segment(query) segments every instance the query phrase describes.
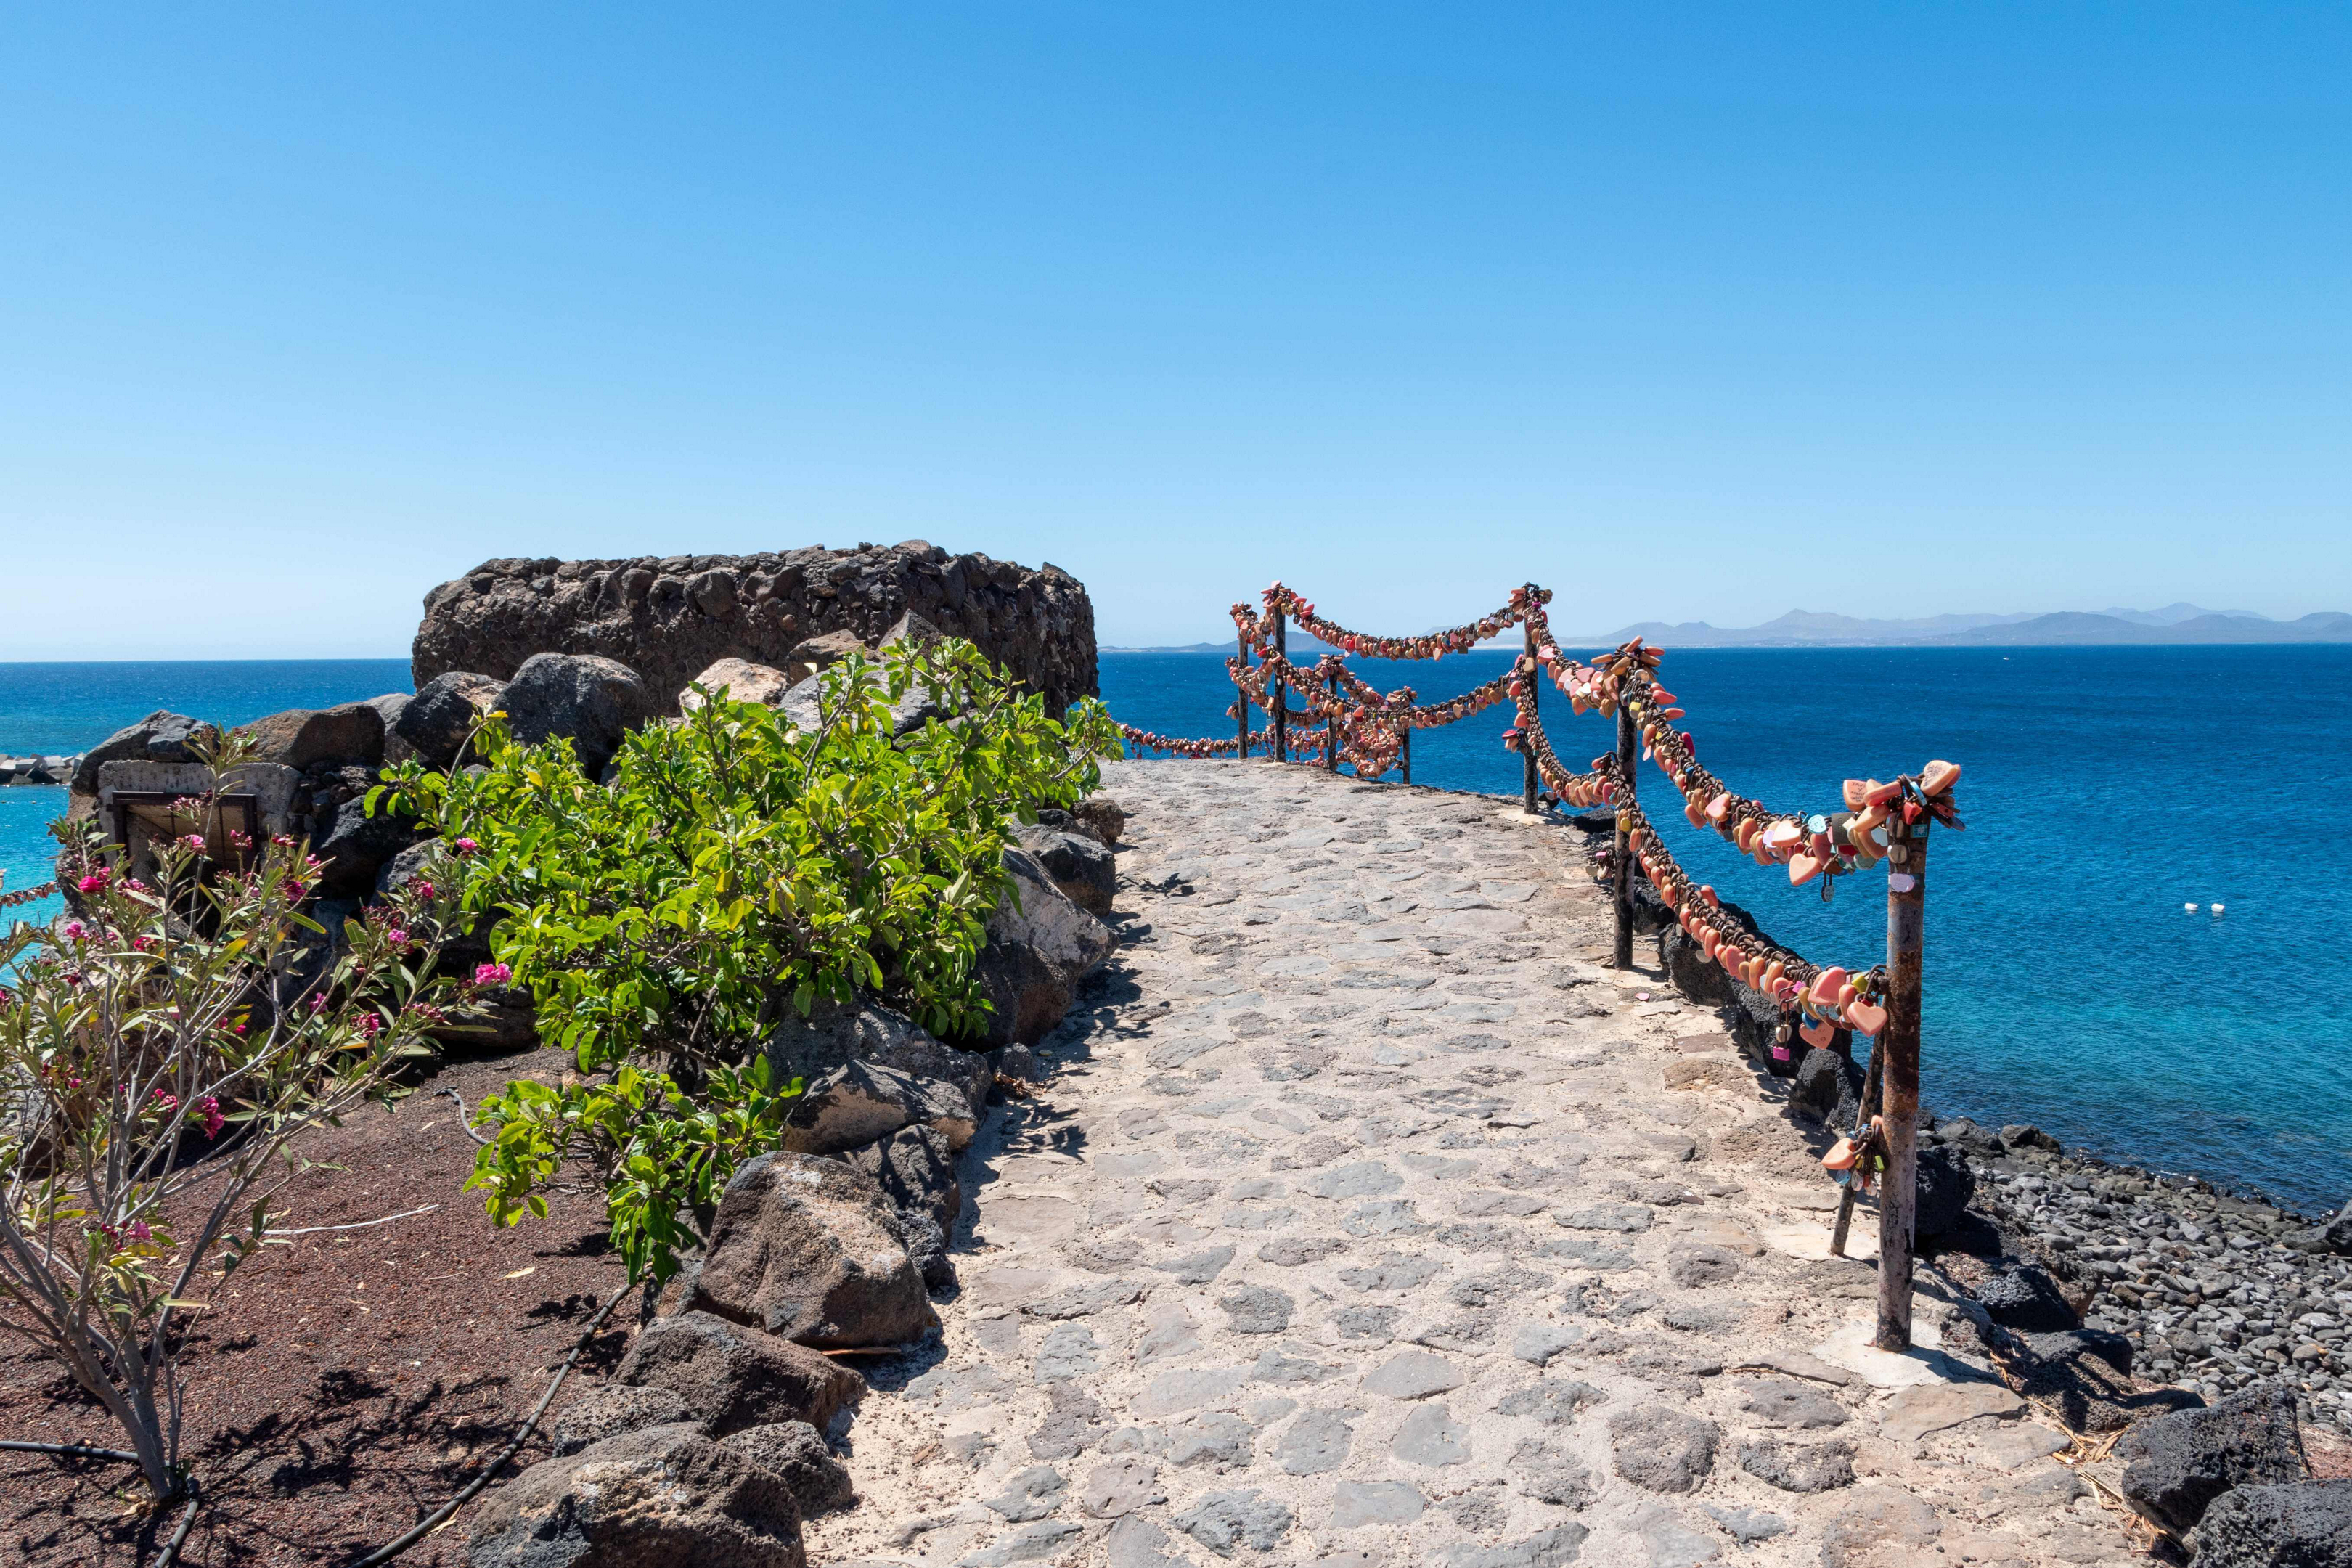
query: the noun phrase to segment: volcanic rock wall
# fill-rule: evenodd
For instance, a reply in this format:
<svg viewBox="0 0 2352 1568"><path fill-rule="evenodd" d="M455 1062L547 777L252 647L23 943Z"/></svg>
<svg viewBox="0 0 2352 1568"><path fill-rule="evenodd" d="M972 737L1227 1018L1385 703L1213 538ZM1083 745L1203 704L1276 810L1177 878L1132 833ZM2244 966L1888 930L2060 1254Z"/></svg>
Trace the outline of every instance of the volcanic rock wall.
<svg viewBox="0 0 2352 1568"><path fill-rule="evenodd" d="M694 677L724 657L783 667L796 645L816 635L846 630L871 645L908 609L951 635L968 638L1010 673L1044 693L1052 711L1098 690L1091 603L1082 584L1052 564L1034 570L976 553L951 555L924 541L837 551L816 547L746 556L701 555L568 562L509 558L491 561L429 593L413 649L413 679L417 687L446 672L468 669L505 680L534 652L604 655L635 669L667 705Z"/></svg>

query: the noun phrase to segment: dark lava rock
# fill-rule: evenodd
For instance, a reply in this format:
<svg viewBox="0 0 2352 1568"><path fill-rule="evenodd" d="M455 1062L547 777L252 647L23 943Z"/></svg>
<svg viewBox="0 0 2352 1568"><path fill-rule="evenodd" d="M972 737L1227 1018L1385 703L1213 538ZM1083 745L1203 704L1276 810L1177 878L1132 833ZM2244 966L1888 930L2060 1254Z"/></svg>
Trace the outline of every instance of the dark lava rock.
<svg viewBox="0 0 2352 1568"><path fill-rule="evenodd" d="M1081 908L1097 916L1109 914L1118 885L1114 854L1091 836L1051 828L1042 824L1020 827L1014 835L1021 845L1038 859L1061 891Z"/></svg>
<svg viewBox="0 0 2352 1568"><path fill-rule="evenodd" d="M402 710L392 731L414 749L419 759L431 767L447 769L458 763L460 752L483 714L496 709L505 683L470 671L449 671L424 683Z"/></svg>
<svg viewBox="0 0 2352 1568"><path fill-rule="evenodd" d="M2022 1334L2017 1337L2025 1352L2021 1359L2025 1380L2021 1392L2030 1398L2051 1400L2069 1430L2100 1432L2120 1429L2145 1416L2204 1405L2200 1396L2179 1388L2137 1389L2130 1380L2131 1346L2124 1335L2098 1331L2078 1330L2060 1332Z"/></svg>
<svg viewBox="0 0 2352 1568"><path fill-rule="evenodd" d="M690 1424L653 1427L604 1439L572 1455L535 1465L485 1501L469 1534L468 1562L476 1568L657 1568L686 1562L733 1568L805 1568L798 1505L784 1477L708 1438Z"/></svg>
<svg viewBox="0 0 2352 1568"><path fill-rule="evenodd" d="M2196 1527L2215 1498L2240 1486L2288 1484L2307 1479L2309 1472L2298 1429L2295 1390L2284 1381L2249 1386L2206 1409L2182 1411L2142 1423L2119 1438L2113 1454L2126 1465L2120 1489L2135 1509L2164 1528L2179 1532Z"/></svg>
<svg viewBox="0 0 2352 1568"><path fill-rule="evenodd" d="M1795 1445L1767 1439L1742 1444L1738 1451L1739 1465L1748 1473L1780 1489L1801 1493L1813 1493L1850 1485L1854 1481L1852 1445L1841 1442L1811 1446Z"/></svg>
<svg viewBox="0 0 2352 1568"><path fill-rule="evenodd" d="M2080 1328L2080 1320L2066 1302L2055 1281L2041 1267L2026 1263L1994 1275L1976 1287L1973 1293L1996 1323L2022 1331L2040 1333L2063 1331ZM2119 1370L2129 1371L2128 1362Z"/></svg>
<svg viewBox="0 0 2352 1568"><path fill-rule="evenodd" d="M1945 1237L1960 1230L1967 1216L1967 1206L1975 1194L1975 1178L1966 1161L1948 1150L1923 1145L1918 1149L1915 1192L1915 1234L1921 1238Z"/></svg>
<svg viewBox="0 0 2352 1568"><path fill-rule="evenodd" d="M720 1198L704 1260L683 1304L820 1349L886 1346L913 1342L939 1325L923 1280L907 1248L904 1224L874 1179L838 1160L790 1152L756 1156L737 1170Z"/></svg>
<svg viewBox="0 0 2352 1568"><path fill-rule="evenodd" d="M301 770L321 763L355 763L372 769L383 763L385 734L381 712L370 703L352 703L323 710L293 710L272 714L239 727L238 731L257 746L256 761L280 764Z"/></svg>
<svg viewBox="0 0 2352 1568"><path fill-rule="evenodd" d="M169 763L192 763L199 760L189 742L205 741L215 733L213 725L167 710L157 710L133 724L121 728L83 754L73 773L69 785L73 793L96 795L99 770L106 762L138 761Z"/></svg>
<svg viewBox="0 0 2352 1568"><path fill-rule="evenodd" d="M1093 612L1084 586L1057 567L1029 568L976 554L954 555L921 541L839 551L813 547L745 556L699 555L570 562L528 558L491 560L429 593L412 653L416 685L453 669L508 674L544 649L607 657L641 672L663 711L698 674L722 658L735 657L792 671L795 651L811 639L836 633L852 646L872 647L910 611L945 634L968 639L1029 689L1042 692L1050 715L1098 690Z"/></svg>
<svg viewBox="0 0 2352 1568"><path fill-rule="evenodd" d="M2332 1480L2294 1485L2248 1486L2226 1493L2207 1510L2198 1532L2196 1568L2340 1568L2352 1562L2352 1480Z"/></svg>
<svg viewBox="0 0 2352 1568"><path fill-rule="evenodd" d="M569 740L583 773L592 780L599 778L629 732L652 720L663 708L634 669L614 659L589 656L540 652L525 660L499 699L514 740L528 745L559 738Z"/></svg>
<svg viewBox="0 0 2352 1568"><path fill-rule="evenodd" d="M673 1389L684 1398L688 1410L721 1436L752 1426L800 1420L824 1430L839 1412L861 1396L866 1384L856 1373L817 1352L702 1311L688 1311L656 1321L643 1331L615 1370L614 1381L633 1385Z"/></svg>
<svg viewBox="0 0 2352 1568"><path fill-rule="evenodd" d="M720 1440L720 1447L740 1453L786 1479L803 1516L849 1507L856 1501L854 1484L845 1466L832 1455L822 1436L807 1423L795 1421L745 1428Z"/></svg>
<svg viewBox="0 0 2352 1568"><path fill-rule="evenodd" d="M1803 1051L1788 1102L1792 1110L1842 1131L1856 1125L1864 1079L1864 1069L1849 1058L1831 1049L1801 1047Z"/></svg>

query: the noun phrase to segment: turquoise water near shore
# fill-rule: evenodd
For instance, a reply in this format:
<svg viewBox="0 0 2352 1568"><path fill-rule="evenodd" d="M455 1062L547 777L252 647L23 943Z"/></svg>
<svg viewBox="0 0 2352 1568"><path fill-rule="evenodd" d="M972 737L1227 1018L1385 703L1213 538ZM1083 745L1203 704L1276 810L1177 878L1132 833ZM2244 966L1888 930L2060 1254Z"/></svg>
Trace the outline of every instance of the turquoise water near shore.
<svg viewBox="0 0 2352 1568"><path fill-rule="evenodd" d="M1966 764L1959 799L1969 830L1935 840L1927 923L1925 1074L1927 1102L1941 1113L2038 1124L2086 1151L2254 1187L2303 1207L2335 1207L2352 1195L2352 853L2336 804L2352 784L2352 647L2300 647L1670 650L1662 676L1683 700L1706 762L1736 787L1778 807L1827 809L1846 775L1890 776L1939 755ZM160 706L227 722L406 689L404 660L227 664L0 665L0 752L77 751ZM1865 967L1884 953L1884 889L1874 875L1849 879L1828 904L1661 809L1654 814L1682 862L1807 955ZM1161 733L1223 736L1232 689L1216 654L1104 655L1101 689L1122 720ZM1497 744L1507 708L1415 737L1416 782L1515 795L1520 763ZM62 789L0 789L0 869L12 888L47 879L46 822L64 810ZM1490 679L1508 656L1481 652L1431 664L1357 666L1380 689L1411 684L1426 702ZM1579 763L1610 745L1612 725L1554 700L1545 710L1560 754ZM1664 777L1644 763L1639 788L1654 805L1675 801Z"/></svg>

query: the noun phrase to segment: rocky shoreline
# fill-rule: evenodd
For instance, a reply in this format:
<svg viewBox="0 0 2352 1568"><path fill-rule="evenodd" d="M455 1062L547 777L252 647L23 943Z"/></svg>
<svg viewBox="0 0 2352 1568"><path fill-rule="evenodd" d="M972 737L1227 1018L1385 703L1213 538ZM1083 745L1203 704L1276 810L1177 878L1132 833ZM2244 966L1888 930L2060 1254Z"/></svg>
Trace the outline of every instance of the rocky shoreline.
<svg viewBox="0 0 2352 1568"><path fill-rule="evenodd" d="M0 754L0 787L21 786L57 786L69 784L81 760L79 754Z"/></svg>
<svg viewBox="0 0 2352 1568"><path fill-rule="evenodd" d="M2205 1179L2065 1152L2057 1139L2028 1124L1985 1128L1964 1117L1941 1121L1922 1111L1923 1211L1931 1163L1958 1172L1974 1224L1925 1242L1928 1250L2028 1259L2048 1286L2020 1285L2014 1310L1993 1313L2000 1326L2024 1334L2083 1331L2120 1335L2140 1376L2214 1401L2267 1380L2284 1379L2296 1390L2301 1415L2352 1435L2352 1219L2314 1220L2252 1194L2233 1193ZM1791 1081L1791 1104L1838 1128L1853 1124L1863 1074L1848 1039L1775 1060L1762 1020L1770 1009L1696 954L1661 908L1646 910L1647 884L1637 886L1636 930L1657 935L1658 961L1669 982L1692 1001L1717 1006L1754 1066ZM1607 813L1594 813L1571 820L1587 834L1596 878L1606 881Z"/></svg>
<svg viewBox="0 0 2352 1568"><path fill-rule="evenodd" d="M2144 1374L2212 1401L2263 1380L2284 1379L2297 1389L2302 1416L2352 1433L2352 1367L2347 1364L2347 1318L2352 1318L2352 1260L2334 1249L2346 1240L2341 1222L2315 1226L2288 1210L2226 1193L2198 1178L2153 1173L2065 1153L2055 1141L2028 1126L1991 1131L1958 1118L1922 1133L1922 1140L1964 1156L1977 1180L1973 1205L2000 1229L2011 1252L2034 1258L2078 1305L2085 1328L2123 1335Z"/></svg>

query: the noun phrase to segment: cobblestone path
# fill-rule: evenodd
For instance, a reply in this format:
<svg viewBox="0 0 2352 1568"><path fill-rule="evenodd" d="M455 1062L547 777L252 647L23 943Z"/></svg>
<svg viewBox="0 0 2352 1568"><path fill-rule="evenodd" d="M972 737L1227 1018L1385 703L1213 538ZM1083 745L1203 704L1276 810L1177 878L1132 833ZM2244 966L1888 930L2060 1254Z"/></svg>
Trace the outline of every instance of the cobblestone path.
<svg viewBox="0 0 2352 1568"><path fill-rule="evenodd" d="M1609 910L1583 868L1582 836L1488 798L1371 784L1259 762L1118 763L1104 787L1133 814L1120 852L1122 948L1086 1005L1045 1047L1054 1070L1034 1096L994 1113L966 1163L966 1226L943 1346L916 1363L883 1363L850 1439L862 1506L811 1523L812 1563L1406 1565L2095 1563L2129 1561L2124 1529L2053 1455L2068 1440L1962 1361L1867 1352L1872 1268L1823 1255L1831 1190L1772 1086L1740 1064L1714 1014L1679 1003L1651 975L1605 970ZM1949 1309L1922 1294L1919 1338L1933 1341Z"/></svg>

